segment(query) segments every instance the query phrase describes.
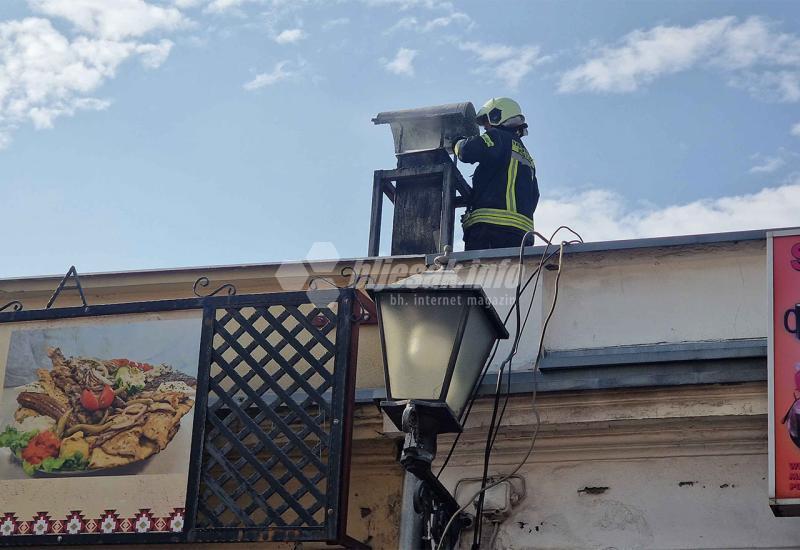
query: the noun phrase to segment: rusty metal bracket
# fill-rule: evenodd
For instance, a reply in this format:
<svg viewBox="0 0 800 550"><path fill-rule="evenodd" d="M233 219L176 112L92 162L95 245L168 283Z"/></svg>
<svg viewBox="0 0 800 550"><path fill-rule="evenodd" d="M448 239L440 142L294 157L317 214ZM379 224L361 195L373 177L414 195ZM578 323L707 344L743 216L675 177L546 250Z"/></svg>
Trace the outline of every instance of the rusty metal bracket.
<svg viewBox="0 0 800 550"><path fill-rule="evenodd" d="M203 295L198 292L198 287L208 287L210 283L209 277L201 276L193 283L193 293L200 298L205 298L214 296L225 290L228 296L232 296L236 295L237 291L236 287L230 283L225 283L210 293Z"/></svg>
<svg viewBox="0 0 800 550"><path fill-rule="evenodd" d="M377 283L371 275L357 272L350 266L345 266L340 271L340 276L344 277L348 277L353 280L347 285L340 285L326 276L317 276L312 278L309 282L309 289L314 291L319 290L319 283L324 283L335 289L356 289L355 296L356 303L353 309L352 321L361 324L377 324L377 315L374 302L362 291L365 285ZM363 281L363 286L359 286Z"/></svg>
<svg viewBox="0 0 800 550"><path fill-rule="evenodd" d="M74 265L72 265L62 279L47 303L45 309L50 309L60 294L64 290L77 290L79 294L84 307L89 307L83 291L79 276ZM72 286L66 286L66 284L70 278L74 278L75 284Z"/></svg>
<svg viewBox="0 0 800 550"><path fill-rule="evenodd" d="M14 312L21 311L23 308L23 304L19 301L15 300L0 306L0 312L5 311L3 310L10 309Z"/></svg>

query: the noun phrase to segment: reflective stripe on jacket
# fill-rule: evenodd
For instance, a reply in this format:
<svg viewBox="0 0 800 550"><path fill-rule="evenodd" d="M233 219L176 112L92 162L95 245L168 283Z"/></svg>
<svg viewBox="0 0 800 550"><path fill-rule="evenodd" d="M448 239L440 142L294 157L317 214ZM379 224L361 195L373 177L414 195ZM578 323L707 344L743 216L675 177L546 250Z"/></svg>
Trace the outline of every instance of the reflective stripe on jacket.
<svg viewBox="0 0 800 550"><path fill-rule="evenodd" d="M538 183L536 179L534 161L523 144L512 131L498 127L492 128L482 135L469 138L458 143L455 148L456 155L462 161L468 163L479 163L473 175L473 194L468 212L463 219L463 226L465 230L476 223L487 223L517 228L523 231L533 230L533 214L539 199Z"/></svg>

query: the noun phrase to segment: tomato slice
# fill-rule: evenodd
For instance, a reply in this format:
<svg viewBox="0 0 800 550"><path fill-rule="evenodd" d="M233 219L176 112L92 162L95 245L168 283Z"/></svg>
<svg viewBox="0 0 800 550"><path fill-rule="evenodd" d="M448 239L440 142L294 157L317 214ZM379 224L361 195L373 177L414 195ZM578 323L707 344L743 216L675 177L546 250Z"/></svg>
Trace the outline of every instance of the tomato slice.
<svg viewBox="0 0 800 550"><path fill-rule="evenodd" d="M102 410L110 407L113 401L115 396L115 392L109 385L105 385L103 389L100 394L98 401L98 409Z"/></svg>
<svg viewBox="0 0 800 550"><path fill-rule="evenodd" d="M87 410L91 412L98 410L100 408L98 399L92 391L88 389L84 389L81 395L80 401L82 406Z"/></svg>

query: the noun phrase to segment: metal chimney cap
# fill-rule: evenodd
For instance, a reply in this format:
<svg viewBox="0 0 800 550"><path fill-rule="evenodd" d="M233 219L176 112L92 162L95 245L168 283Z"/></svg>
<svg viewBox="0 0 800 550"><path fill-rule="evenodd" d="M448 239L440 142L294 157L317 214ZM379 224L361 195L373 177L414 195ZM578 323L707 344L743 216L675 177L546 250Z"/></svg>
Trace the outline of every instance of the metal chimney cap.
<svg viewBox="0 0 800 550"><path fill-rule="evenodd" d="M382 112L372 119L374 124L390 124L394 139L395 151L397 155L414 152L433 150L443 148L452 154L452 139L461 136L467 137L479 135L474 106L469 101L421 108Z"/></svg>
<svg viewBox="0 0 800 550"><path fill-rule="evenodd" d="M475 121L476 116L476 112L471 102L464 102L460 103L456 103L418 108L381 112L371 121L376 125L389 123L397 121L413 119L436 118L453 116L462 118L469 122Z"/></svg>

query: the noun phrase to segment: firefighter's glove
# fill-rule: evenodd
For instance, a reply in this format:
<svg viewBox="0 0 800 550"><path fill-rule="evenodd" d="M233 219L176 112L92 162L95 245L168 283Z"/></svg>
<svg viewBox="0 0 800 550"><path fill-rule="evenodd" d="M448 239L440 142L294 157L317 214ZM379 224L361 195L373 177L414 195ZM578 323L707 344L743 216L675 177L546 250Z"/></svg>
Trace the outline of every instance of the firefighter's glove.
<svg viewBox="0 0 800 550"><path fill-rule="evenodd" d="M463 136L458 136L452 140L454 153L458 156L466 140L467 139Z"/></svg>

